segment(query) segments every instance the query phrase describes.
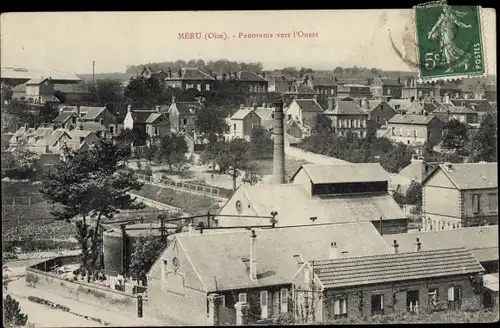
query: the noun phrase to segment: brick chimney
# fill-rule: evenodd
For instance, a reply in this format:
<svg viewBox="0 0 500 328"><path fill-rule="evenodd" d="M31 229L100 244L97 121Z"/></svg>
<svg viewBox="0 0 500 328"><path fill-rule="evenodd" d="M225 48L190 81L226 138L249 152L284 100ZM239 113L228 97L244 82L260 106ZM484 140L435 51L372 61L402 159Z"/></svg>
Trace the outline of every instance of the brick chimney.
<svg viewBox="0 0 500 328"><path fill-rule="evenodd" d="M262 77L265 78L265 72L262 72Z"/></svg>
<svg viewBox="0 0 500 328"><path fill-rule="evenodd" d="M273 179L274 184L285 184L285 155L284 132L283 109L283 102L279 102L275 104L274 117L274 127L273 131L274 139L273 168Z"/></svg>
<svg viewBox="0 0 500 328"><path fill-rule="evenodd" d="M76 107L78 116L80 116L80 105L77 105Z"/></svg>
<svg viewBox="0 0 500 328"><path fill-rule="evenodd" d="M256 253L256 248L255 244L256 242L256 237L257 237L254 229L251 230L250 241L250 279L253 280L257 280L257 272Z"/></svg>
<svg viewBox="0 0 500 328"><path fill-rule="evenodd" d="M255 111L258 107L258 104L257 103L253 103L252 109Z"/></svg>
<svg viewBox="0 0 500 328"><path fill-rule="evenodd" d="M132 109L132 107L133 106L129 105L127 107L127 113L131 113Z"/></svg>
<svg viewBox="0 0 500 328"><path fill-rule="evenodd" d="M392 245L394 252L394 254L398 254L399 252L399 245L398 245L396 240L394 240Z"/></svg>
<svg viewBox="0 0 500 328"><path fill-rule="evenodd" d="M334 260L339 258L339 251L336 242L332 242L330 245L329 250L329 259Z"/></svg>
<svg viewBox="0 0 500 328"><path fill-rule="evenodd" d="M415 249L416 252L421 251L421 243L419 239L420 238L416 238Z"/></svg>

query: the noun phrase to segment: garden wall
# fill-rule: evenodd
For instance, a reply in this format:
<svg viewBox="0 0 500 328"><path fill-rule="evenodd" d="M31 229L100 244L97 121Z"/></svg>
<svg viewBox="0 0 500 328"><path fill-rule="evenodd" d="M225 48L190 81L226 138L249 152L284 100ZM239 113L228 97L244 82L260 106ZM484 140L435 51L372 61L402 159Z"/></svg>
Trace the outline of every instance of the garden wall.
<svg viewBox="0 0 500 328"><path fill-rule="evenodd" d="M33 287L64 297L74 299L94 306L98 306L105 309L117 312L126 311L130 313L137 313L138 300L136 295L129 294L83 281L70 281L50 272L44 272L46 266L48 269L55 264L74 263L76 259L75 255L70 257L61 257L42 262L26 269L26 284Z"/></svg>

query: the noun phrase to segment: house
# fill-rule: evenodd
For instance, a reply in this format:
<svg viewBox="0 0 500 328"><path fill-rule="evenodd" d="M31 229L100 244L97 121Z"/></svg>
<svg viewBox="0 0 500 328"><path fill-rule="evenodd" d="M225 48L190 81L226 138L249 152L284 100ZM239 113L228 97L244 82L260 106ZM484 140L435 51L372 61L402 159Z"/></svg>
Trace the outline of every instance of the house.
<svg viewBox="0 0 500 328"><path fill-rule="evenodd" d="M186 156L188 157L194 154L196 142L195 139L195 137L189 134L184 132L180 132L179 135L185 136L184 137L188 151L187 150Z"/></svg>
<svg viewBox="0 0 500 328"><path fill-rule="evenodd" d="M235 305L239 302L244 303L249 309L249 324L263 318L271 318L283 313L292 313L291 290L293 277L303 262L328 254L330 241L336 240L350 251L353 256L364 256L390 253L390 249L370 223L325 224L297 227L255 228L251 231L246 229L202 230L175 234L172 240L153 265L148 274L148 309L157 316L169 316L183 321L190 325L200 325L235 324ZM218 314L218 322L214 323L214 312Z"/></svg>
<svg viewBox="0 0 500 328"><path fill-rule="evenodd" d="M290 83L286 82L288 83L288 88L283 93L284 104L288 105L295 99L317 99L318 93L308 85L302 83L296 82Z"/></svg>
<svg viewBox="0 0 500 328"><path fill-rule="evenodd" d="M286 117L288 121L292 120L297 122L301 125L304 125L310 127L314 127L316 122L316 117L323 112L323 109L315 99L294 99L291 103L286 110Z"/></svg>
<svg viewBox="0 0 500 328"><path fill-rule="evenodd" d="M276 75L272 74L268 74L266 75L266 79L268 82L268 92L284 93L284 92L288 90L288 86L290 82L290 85L294 80L295 79L284 74Z"/></svg>
<svg viewBox="0 0 500 328"><path fill-rule="evenodd" d="M160 137L167 134L171 132L170 126L170 122L166 115L160 112L160 108L158 107L154 110L132 110L132 106L130 104L127 109L127 113L124 120L124 129L129 129L131 130L136 129L141 131L147 134L151 138Z"/></svg>
<svg viewBox="0 0 500 328"><path fill-rule="evenodd" d="M299 123L299 122L292 119L293 120L287 120L285 123L285 133L296 139L300 140L307 136L311 136L312 129L310 126L306 126Z"/></svg>
<svg viewBox="0 0 500 328"><path fill-rule="evenodd" d="M457 120L463 123L473 125L471 126L479 125L479 113L475 111L470 108L462 106L456 106L451 103L443 103L435 109L432 113L442 119L443 121L447 121L451 119Z"/></svg>
<svg viewBox="0 0 500 328"><path fill-rule="evenodd" d="M55 70L39 70L22 68L8 67L1 67L1 72L0 77L2 84L9 85L13 87L27 82L32 79L40 79L46 77L50 77L53 83L60 84L72 84L81 82L81 79L79 77L72 73Z"/></svg>
<svg viewBox="0 0 500 328"><path fill-rule="evenodd" d="M169 120L171 125L171 131L178 132L187 132L189 133L195 130L195 124L196 112L205 109L204 105L201 101L189 102L177 102L175 98L176 97L172 97L172 101L168 111Z"/></svg>
<svg viewBox="0 0 500 328"><path fill-rule="evenodd" d="M357 257L347 252L345 257L339 254L341 249L332 241L332 249L328 257L305 263L294 277L293 297L296 301L295 316L300 322L332 322L341 318L361 319L368 316L408 313L424 313L442 310L457 311L464 308L481 309L481 286L479 282L484 270L468 249L460 248L399 253L397 245L394 245L394 254L385 254ZM305 314L303 308L310 308Z"/></svg>
<svg viewBox="0 0 500 328"><path fill-rule="evenodd" d="M328 109L322 113L332 121L332 125L336 134L342 136L346 135L348 131L362 138L366 136L367 130L367 122L369 114L353 101L339 101L335 102L331 97L328 101Z"/></svg>
<svg viewBox="0 0 500 328"><path fill-rule="evenodd" d="M498 272L493 274L487 274L483 276L483 305L485 308L489 308L493 309L498 308L499 284L499 276Z"/></svg>
<svg viewBox="0 0 500 328"><path fill-rule="evenodd" d="M232 72L226 73L222 73L219 75L214 74L209 70L209 75L213 76L217 79L216 90L223 91L229 94L245 94L251 102L261 104L267 100L268 86L269 82L266 78L266 74L247 71Z"/></svg>
<svg viewBox="0 0 500 328"><path fill-rule="evenodd" d="M423 181L422 196L423 230L440 230L463 227L498 224L498 208L497 163L485 163L441 164Z"/></svg>
<svg viewBox="0 0 500 328"><path fill-rule="evenodd" d="M54 103L58 103L59 101L54 95L54 85L53 81L49 78L34 78L25 83L25 100L31 103L37 104Z"/></svg>
<svg viewBox="0 0 500 328"><path fill-rule="evenodd" d="M453 105L458 106L466 107L475 111L479 113L478 114L479 122L482 122L483 119L486 114L494 112L494 109L489 101L485 99L450 99L450 101Z"/></svg>
<svg viewBox="0 0 500 328"><path fill-rule="evenodd" d="M360 164L316 165L303 165L291 178L292 183L280 185L268 185L240 186L220 211L221 216L217 218L219 227L256 225L269 224L269 214L274 211L278 211L277 220L277 226L291 226L328 223L357 222L372 222L377 229L382 229L386 234L407 231L407 218L388 192L388 184L389 176L378 163ZM253 218L237 217L241 216L261 216L265 218Z"/></svg>
<svg viewBox="0 0 500 328"><path fill-rule="evenodd" d="M255 111L256 111L258 107L256 104L250 108L246 108L242 105L236 113L231 116L230 121L230 129L229 134L230 138L239 138L243 139L250 140L251 135L252 131L255 127L260 127L261 123L261 119Z"/></svg>
<svg viewBox="0 0 500 328"><path fill-rule="evenodd" d="M23 101L26 100L26 85L24 84L20 84L12 88L12 99Z"/></svg>
<svg viewBox="0 0 500 328"><path fill-rule="evenodd" d="M76 127L79 123L83 122L81 118L76 111L65 111L61 110L64 108L61 108L59 114L52 122L53 124L65 129L70 130Z"/></svg>
<svg viewBox="0 0 500 328"><path fill-rule="evenodd" d="M397 114L390 119L388 123L388 128L390 132L387 137L394 142L398 142L410 145L422 145L426 142L429 142L433 144L438 144L442 135L442 121L433 114L427 115L405 114L406 115Z"/></svg>
<svg viewBox="0 0 500 328"><path fill-rule="evenodd" d="M399 253L414 252L417 246L422 250L436 250L463 247L469 250L485 269L485 273L493 273L498 272L498 261L499 257L498 250L498 225L488 226L450 229L448 230L413 232L383 236L389 246L396 240L399 247Z"/></svg>
<svg viewBox="0 0 500 328"><path fill-rule="evenodd" d="M160 83L162 85L164 84L165 80L168 76L169 75L165 72L161 70L159 71L154 71L149 67L144 66L144 67L140 75L146 79L153 78L157 79Z"/></svg>
<svg viewBox="0 0 500 328"><path fill-rule="evenodd" d="M406 114L422 114L426 113L428 114L433 113L434 110L441 105L441 102L440 102L433 97L429 96L428 96L423 99L419 100L416 99L412 101L410 105L406 109ZM450 97L446 96L444 98L444 102L449 102L449 98Z"/></svg>
<svg viewBox="0 0 500 328"><path fill-rule="evenodd" d="M165 79L165 85L174 88L178 88L182 90L186 90L194 88L201 92L202 91L213 91L216 81L216 79L210 75L202 71L197 68L183 68L179 70L176 74L173 74L169 67L167 72L167 76Z"/></svg>
<svg viewBox="0 0 500 328"><path fill-rule="evenodd" d="M401 78L393 79L386 79L378 77L374 77L372 81L370 88L371 92L375 98L380 98L387 99L387 98L394 99L398 99L402 98L402 90L403 86Z"/></svg>
<svg viewBox="0 0 500 328"><path fill-rule="evenodd" d="M377 123L377 125L382 126L386 126L388 121L394 116L397 114L396 110L389 105L386 101L381 101L373 108L368 112L369 115L369 119Z"/></svg>
<svg viewBox="0 0 500 328"><path fill-rule="evenodd" d="M417 77L413 76L404 78L404 85L402 89L402 99L415 99L420 100L427 96L440 97L441 95L440 90L436 84L428 83L429 82L423 83L417 82Z"/></svg>
<svg viewBox="0 0 500 328"><path fill-rule="evenodd" d="M463 94L462 88L455 83L448 83L444 82L446 83L439 83L435 86L438 88L439 92L439 96L443 97L444 96L448 96L453 99L457 99L462 97L464 93Z"/></svg>
<svg viewBox="0 0 500 328"><path fill-rule="evenodd" d="M261 121L260 123L261 127L272 133L275 124L274 115L274 107L271 107L271 104L265 103L262 107L258 107L254 112L260 117Z"/></svg>
<svg viewBox="0 0 500 328"><path fill-rule="evenodd" d="M332 77L312 76L306 80L308 85L316 91L320 96L327 97L337 97L337 82L333 76Z"/></svg>
<svg viewBox="0 0 500 328"><path fill-rule="evenodd" d="M371 93L370 86L362 84L339 84L337 90L337 96L341 98L349 97L350 98L371 98L372 94Z"/></svg>
<svg viewBox="0 0 500 328"><path fill-rule="evenodd" d="M115 115L105 106L98 107L84 106L62 106L60 109L61 113L66 112L71 112L75 113L80 117L82 122L87 123L95 123L100 125L105 129L99 129L105 131L107 135L112 136L117 135L117 120ZM94 126L89 124L88 127L92 127L92 131L98 131Z"/></svg>
<svg viewBox="0 0 500 328"><path fill-rule="evenodd" d="M54 84L54 95L60 96L62 98L58 100L65 103L77 103L85 100L90 96L90 92L83 83L78 83L76 84Z"/></svg>

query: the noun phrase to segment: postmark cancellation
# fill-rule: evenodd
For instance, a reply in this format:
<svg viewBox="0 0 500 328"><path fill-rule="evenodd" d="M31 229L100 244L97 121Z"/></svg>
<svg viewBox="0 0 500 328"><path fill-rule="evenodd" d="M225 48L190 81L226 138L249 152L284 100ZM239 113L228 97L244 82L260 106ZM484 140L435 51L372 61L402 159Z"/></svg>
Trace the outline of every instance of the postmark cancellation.
<svg viewBox="0 0 500 328"><path fill-rule="evenodd" d="M417 48L419 79L424 82L453 80L474 77L483 76L487 73L483 41L481 21L481 8L477 6L450 6L444 0L422 4L414 7L414 14Z"/></svg>

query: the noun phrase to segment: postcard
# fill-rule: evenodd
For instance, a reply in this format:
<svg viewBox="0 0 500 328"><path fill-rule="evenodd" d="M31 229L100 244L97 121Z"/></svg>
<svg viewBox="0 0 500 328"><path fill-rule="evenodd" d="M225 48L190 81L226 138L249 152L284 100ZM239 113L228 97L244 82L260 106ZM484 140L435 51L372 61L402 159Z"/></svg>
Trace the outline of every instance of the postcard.
<svg viewBox="0 0 500 328"><path fill-rule="evenodd" d="M383 10L134 12L73 12L7 13L1 15L2 219L3 301L5 327L185 326L497 322L498 318L498 242L496 12L492 8L435 1L404 9Z"/></svg>

